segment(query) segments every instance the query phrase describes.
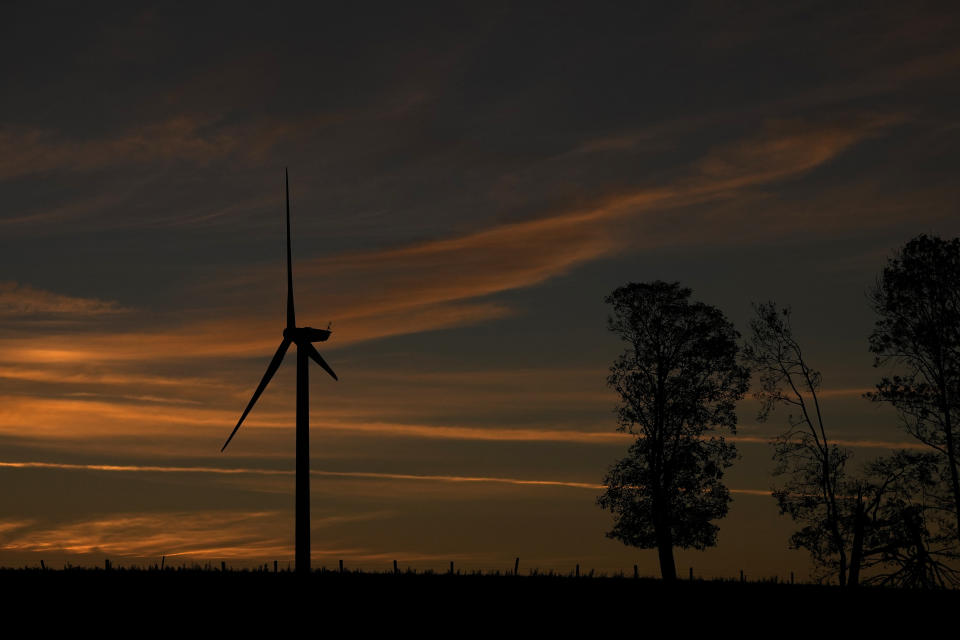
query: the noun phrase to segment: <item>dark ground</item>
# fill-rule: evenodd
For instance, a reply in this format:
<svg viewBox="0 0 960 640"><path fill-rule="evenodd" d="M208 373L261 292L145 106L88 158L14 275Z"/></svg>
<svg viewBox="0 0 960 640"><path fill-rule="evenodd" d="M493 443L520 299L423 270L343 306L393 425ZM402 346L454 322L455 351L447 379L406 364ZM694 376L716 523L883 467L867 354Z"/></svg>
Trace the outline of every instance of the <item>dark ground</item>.
<svg viewBox="0 0 960 640"><path fill-rule="evenodd" d="M285 572L168 569L164 571L115 568L58 570L0 569L0 584L7 620L17 618L55 625L68 620L110 621L116 631L127 625L167 625L175 621L222 629L277 631L299 619L309 624L327 622L339 628L405 628L416 633L443 630L443 624L455 623L459 635L488 628L544 630L620 630L644 635L642 629L709 629L746 632L790 632L807 627L827 636L839 626L861 631L866 627L909 624L919 629L940 614L955 631L956 612L960 609L960 591L913 591L864 587L852 593L828 586L755 582L684 580L670 586L649 578L406 573L316 572L307 577Z"/></svg>

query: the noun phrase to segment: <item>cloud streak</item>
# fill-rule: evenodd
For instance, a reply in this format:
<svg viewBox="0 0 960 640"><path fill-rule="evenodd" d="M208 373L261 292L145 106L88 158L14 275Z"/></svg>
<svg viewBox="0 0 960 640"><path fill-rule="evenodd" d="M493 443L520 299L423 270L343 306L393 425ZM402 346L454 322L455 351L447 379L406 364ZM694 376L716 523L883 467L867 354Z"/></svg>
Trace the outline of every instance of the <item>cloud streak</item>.
<svg viewBox="0 0 960 640"><path fill-rule="evenodd" d="M174 406L143 401L125 402L80 398L43 398L24 396L0 396L0 432L13 436L52 439L105 438L124 435L139 436L148 433L155 437L216 437L227 431L237 418L237 410L189 406ZM313 429L327 437L363 437L384 436L393 438L502 442L547 442L604 445L630 441L631 435L607 430L559 429L544 427L521 428L517 427L447 425L394 422L374 419L391 409L332 408L315 411L312 416ZM293 423L291 412L259 407L245 426L246 432L268 429L291 429ZM864 440L835 440L838 445L861 448L917 448L922 446L915 442ZM747 435L726 436L729 441L747 443L770 443L770 437Z"/></svg>
<svg viewBox="0 0 960 640"><path fill-rule="evenodd" d="M0 318L11 319L26 319L42 315L53 315L74 319L79 319L126 312L130 311L116 302L89 298L74 297L34 288L28 285L11 282L0 282Z"/></svg>
<svg viewBox="0 0 960 640"><path fill-rule="evenodd" d="M317 117L292 121L260 120L241 125L229 125L210 117L182 113L170 118L138 125L106 137L87 139L65 136L61 131L25 126L7 126L0 129L0 182L33 174L57 171L81 172L126 165L179 160L204 165L216 159L232 156L247 158L261 158L273 145L297 135L298 131L329 121L328 117Z"/></svg>
<svg viewBox="0 0 960 640"><path fill-rule="evenodd" d="M7 532L1 545L7 551L60 552L78 554L101 553L124 556L150 556L157 557L161 555L242 557L250 555L263 557L279 553L289 547L277 539L264 539L264 530L271 522L279 519L279 514L268 512L222 512L216 513L115 514L108 517L56 525L24 527Z"/></svg>
<svg viewBox="0 0 960 640"><path fill-rule="evenodd" d="M693 229L675 219L677 209L728 198L738 191L799 177L824 164L866 138L876 136L900 120L889 115L834 126L792 122L770 123L761 135L712 150L691 166L687 174L664 186L638 189L600 198L591 205L535 219L508 223L456 237L428 241L393 249L349 253L297 262L297 289L311 294L300 298L303 317L334 318L336 331L328 349L385 337L468 325L501 318L512 313L506 305L483 299L498 293L537 285L585 263L615 254L629 247L680 244L708 236L717 241L730 234L728 220L707 219ZM222 321L200 319L167 329L140 322L136 330L19 336L0 340L0 351L7 362L94 362L176 360L268 354L278 343L276 315L250 308L251 291L275 292L274 270L257 269L238 276L231 274L200 287L196 296L215 302L217 317L231 316L230 339L224 341ZM9 317L46 309L79 316L117 312L118 304L78 299L19 286L0 289L0 309ZM783 233L782 221L771 222L771 232ZM622 225L628 222L637 228L626 234Z"/></svg>
<svg viewBox="0 0 960 640"><path fill-rule="evenodd" d="M413 474L316 470L311 470L311 476L355 479L392 480L454 484L494 484L527 487L561 487L581 489L601 490L607 487L603 484L547 479L529 479L505 477ZM126 473L164 473L191 474L277 476L293 476L295 471L289 470L246 468L195 467L174 466L79 464L39 462L0 462L0 468L25 469L50 469L74 471L92 471ZM755 495L769 495L771 491L751 489L731 489L731 492Z"/></svg>

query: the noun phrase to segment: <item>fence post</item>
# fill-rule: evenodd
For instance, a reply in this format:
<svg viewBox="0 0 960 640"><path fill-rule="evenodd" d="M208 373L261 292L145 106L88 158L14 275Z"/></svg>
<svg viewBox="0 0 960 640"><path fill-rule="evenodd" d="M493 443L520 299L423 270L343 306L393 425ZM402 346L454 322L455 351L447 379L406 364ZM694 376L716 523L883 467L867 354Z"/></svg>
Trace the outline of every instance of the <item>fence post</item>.
<svg viewBox="0 0 960 640"><path fill-rule="evenodd" d="M575 574L578 579L580 575L580 567L579 562L576 566Z"/></svg>
<svg viewBox="0 0 960 640"><path fill-rule="evenodd" d="M740 573L740 582L743 583L745 582L745 578L743 570L741 568Z"/></svg>
<svg viewBox="0 0 960 640"><path fill-rule="evenodd" d="M165 567L165 556L164 554L161 558L161 563L160 567L162 571Z"/></svg>
<svg viewBox="0 0 960 640"><path fill-rule="evenodd" d="M449 571L450 575L453 575L454 573L454 561L450 561L450 567Z"/></svg>
<svg viewBox="0 0 960 640"><path fill-rule="evenodd" d="M225 572L226 570L226 568L225 561L221 561L221 572Z"/></svg>
<svg viewBox="0 0 960 640"><path fill-rule="evenodd" d="M518 575L519 559L519 557L516 557L515 561L514 574L515 576Z"/></svg>
<svg viewBox="0 0 960 640"><path fill-rule="evenodd" d="M278 571L278 562L279 561L275 560L273 562L274 569L274 573L277 573Z"/></svg>
<svg viewBox="0 0 960 640"><path fill-rule="evenodd" d="M339 571L342 575L343 572L343 559L339 560Z"/></svg>
<svg viewBox="0 0 960 640"><path fill-rule="evenodd" d="M396 576L399 573L397 561L395 560L393 560L393 572Z"/></svg>
<svg viewBox="0 0 960 640"><path fill-rule="evenodd" d="M693 570L692 566L690 567L689 568L689 580L693 581Z"/></svg>
<svg viewBox="0 0 960 640"><path fill-rule="evenodd" d="M790 576L790 584L793 585L794 583L794 573L795 572L791 571Z"/></svg>
<svg viewBox="0 0 960 640"><path fill-rule="evenodd" d="M637 579L639 577L638 570L638 565L636 564L634 564L633 569L633 573L634 579Z"/></svg>

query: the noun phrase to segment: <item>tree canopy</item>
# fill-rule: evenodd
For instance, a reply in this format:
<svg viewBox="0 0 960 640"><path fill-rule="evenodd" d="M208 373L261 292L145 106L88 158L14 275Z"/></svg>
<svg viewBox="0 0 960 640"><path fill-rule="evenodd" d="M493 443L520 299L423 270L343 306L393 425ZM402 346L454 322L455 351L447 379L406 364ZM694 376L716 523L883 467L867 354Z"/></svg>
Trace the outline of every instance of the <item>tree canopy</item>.
<svg viewBox="0 0 960 640"><path fill-rule="evenodd" d="M774 476L782 479L772 492L780 511L801 525L790 537L791 547L808 551L822 577L835 577L840 586L857 587L861 581L903 586L943 586L954 578L949 566L944 563L943 541L933 537L926 524L933 509L923 489L936 484L931 456L905 450L872 461L857 473L849 468L853 450L839 446L826 426L821 395L821 373L812 368L791 327L791 310L769 302L757 305L745 354L759 383L754 395L761 403L758 419L764 423L776 407L788 408L787 429L773 440ZM874 570L863 578L866 569Z"/></svg>
<svg viewBox="0 0 960 640"><path fill-rule="evenodd" d="M735 433L736 421L735 405L749 387L749 370L738 363L738 333L718 308L689 300L692 291L675 283L631 283L617 289L604 300L614 308L607 326L627 344L610 369L608 383L621 396L617 410L618 430L637 436L626 457L611 467L605 479L606 490L598 499L599 506L612 510L616 523L607 535L633 546L658 549L662 575L667 581L676 578L672 547L703 549L716 544L718 528L712 521L727 515L730 491L721 483L724 472L736 457L735 446L724 439L723 432Z"/></svg>
<svg viewBox="0 0 960 640"><path fill-rule="evenodd" d="M958 446L960 410L960 239L944 240L940 238L921 235L910 241L888 262L870 296L877 318L874 330L869 339L870 349L876 356L874 366L893 365L899 369L892 376L883 377L869 397L876 401L887 401L895 407L907 432L932 449L940 460L943 476L949 479L941 500L941 509L953 515L945 525L953 529L953 536L960 541L960 471L958 467Z"/></svg>

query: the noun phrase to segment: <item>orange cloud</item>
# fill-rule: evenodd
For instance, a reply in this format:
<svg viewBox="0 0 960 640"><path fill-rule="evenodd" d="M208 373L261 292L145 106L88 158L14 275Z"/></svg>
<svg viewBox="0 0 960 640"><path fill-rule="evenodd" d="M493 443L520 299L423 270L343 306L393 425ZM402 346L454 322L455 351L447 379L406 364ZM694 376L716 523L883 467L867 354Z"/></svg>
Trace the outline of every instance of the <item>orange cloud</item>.
<svg viewBox="0 0 960 640"><path fill-rule="evenodd" d="M326 349L382 337L460 326L502 317L511 311L501 304L476 299L509 290L536 285L584 263L615 253L630 245L676 243L701 237L722 238L728 225L722 220L707 220L693 229L662 217L674 209L729 196L730 192L802 175L842 153L846 149L898 121L891 117L833 126L786 123L773 123L761 136L709 152L685 177L668 186L640 189L603 198L591 206L533 220L510 223L458 237L426 242L396 249L351 253L297 263L296 272L302 318L316 318L312 323L322 327L325 319L334 319L336 333ZM67 334L0 339L0 351L7 362L96 362L269 355L279 341L280 312L250 311L251 291L276 291L275 274L258 269L238 277L233 275L204 287L205 297L221 301L217 316L232 317L227 340L222 320L198 320L178 327L97 334ZM620 226L624 220L638 220L648 231L625 234Z"/></svg>
<svg viewBox="0 0 960 640"><path fill-rule="evenodd" d="M0 399L0 433L22 436L51 438L91 437L143 433L147 426L152 434L157 435L174 433L186 426L213 426L222 427L236 421L233 412L218 411L201 408L158 407L143 403L139 404L59 398L41 398L25 396L7 396ZM264 425L261 415L258 425Z"/></svg>
<svg viewBox="0 0 960 640"><path fill-rule="evenodd" d="M0 396L0 433L22 436L57 438L99 437L124 434L133 435L148 432L155 436L177 434L208 435L217 430L228 430L237 420L240 409L213 409L204 407L158 406L154 404L68 398L46 398L26 396ZM620 440L626 436L613 432L590 432L547 429L516 429L492 427L429 426L423 425L370 421L371 416L382 413L382 409L333 408L314 411L312 421L314 428L346 434L371 434L440 439L512 441L602 442ZM258 406L244 426L245 430L264 428L292 428L291 411L278 411Z"/></svg>
<svg viewBox="0 0 960 640"><path fill-rule="evenodd" d="M506 224L457 237L430 241L395 249L344 254L297 263L298 290L316 292L304 300L307 315L334 319L345 326L340 334L346 342L354 341L350 326L359 323L370 336L367 321L387 325L395 318L440 304L451 305L505 291L536 285L582 264L637 245L680 243L708 235L722 238L730 233L724 220L702 220L695 230L675 220L676 209L728 197L732 192L803 175L834 158L858 142L876 135L900 120L891 116L829 126L792 122L771 123L762 135L711 151L686 174L669 185L636 189L604 197L591 205L537 219ZM265 277L260 269L225 283L241 290L275 290L274 273ZM632 221L635 233L623 233L623 222Z"/></svg>
<svg viewBox="0 0 960 640"><path fill-rule="evenodd" d="M351 253L297 263L296 270L300 318L321 327L328 317L336 320L334 337L324 350L371 339L483 322L511 313L508 307L482 298L513 289L532 286L632 244L682 243L697 237L722 238L727 220L707 220L692 229L673 218L681 207L727 198L731 193L805 174L897 122L896 118L869 118L833 127L781 122L771 124L761 136L711 151L684 176L669 184L611 195L586 206L538 219L510 223L468 234L391 249ZM251 291L276 291L278 283L259 269L204 285L212 309L194 311L195 320L162 330L144 321L134 330L73 333L45 330L0 337L0 376L25 383L84 384L73 393L112 395L51 398L8 394L0 400L0 430L6 434L54 440L150 432L160 437L189 433L210 435L235 423L238 410L184 405L208 399L214 386L244 402L261 370L246 385L224 386L221 372L205 381L194 376L195 385L141 372L156 363L205 359L222 367L233 357L270 356L280 339L281 315L249 304ZM441 439L599 443L619 441L620 434L579 429L478 427L423 424L419 417L397 420L399 408L327 406L315 412L314 424L330 432ZM23 317L42 309L70 318L115 315L120 304L70 297L17 285L4 285L7 315ZM290 411L273 411L267 398L252 415L248 429L291 426ZM622 233L625 220L640 228L639 233ZM589 400L603 403L608 396L596 390ZM509 403L509 391L503 391L497 402ZM176 395L151 390L166 385ZM133 312L120 319L140 320ZM742 442L762 441L741 435Z"/></svg>
<svg viewBox="0 0 960 640"><path fill-rule="evenodd" d="M75 318L120 313L128 310L115 302L98 299L73 297L42 290L14 282L0 282L0 317L19 318L44 314L55 314Z"/></svg>
<svg viewBox="0 0 960 640"><path fill-rule="evenodd" d="M903 118L899 116L871 117L857 122L826 126L809 125L801 122L768 123L767 127L772 133L752 140L743 141L709 153L698 163L699 177L693 181L700 185L693 191L716 192L770 183L801 175L831 160L847 149L869 137L874 137L891 126L902 122Z"/></svg>
<svg viewBox="0 0 960 640"><path fill-rule="evenodd" d="M272 512L218 512L204 513L118 514L107 517L55 525L22 527L8 531L0 539L0 548L11 551L62 552L77 554L102 553L114 556L149 557L158 559L161 555L208 558L212 557L237 558L290 556L290 546L279 523L287 521L285 515Z"/></svg>
<svg viewBox="0 0 960 640"><path fill-rule="evenodd" d="M240 409L217 409L195 406L180 406L141 401L124 402L78 398L44 398L28 396L0 396L0 432L12 436L51 439L101 438L110 436L150 434L154 437L189 436L216 439L234 425ZM398 411L388 406L369 407L335 406L313 410L311 419L315 432L319 430L329 436L351 437L373 435L406 438L503 442L562 442L598 445L628 441L633 436L604 428L595 430L528 427L470 426L391 422L380 419L383 414L394 414ZM291 429L293 423L291 410L278 410L269 405L257 407L243 427L246 433L261 429ZM840 446L893 449L922 447L918 443L870 440L835 440ZM746 443L770 443L770 437L749 435L727 436L730 441Z"/></svg>
<svg viewBox="0 0 960 640"><path fill-rule="evenodd" d="M347 478L352 479L395 480L460 484L464 483L471 484L484 483L523 486L561 487L596 490L602 490L606 485L573 481L500 477L386 473L380 472L362 472L311 470L311 476ZM294 472L289 470L246 468L197 467L142 465L115 465L26 462L0 462L0 468L45 469L54 469L80 471L101 471L125 473L189 473L223 475L242 475L293 476ZM769 495L771 491L750 489L730 489L733 493ZM6 531L24 527L28 524L9 524ZM334 522L336 518L326 518L324 522ZM0 534L5 530L0 522Z"/></svg>
<svg viewBox="0 0 960 640"><path fill-rule="evenodd" d="M64 366L44 368L25 366L0 366L0 378L37 382L65 384L83 384L117 386L125 385L169 387L195 387L200 386L222 388L229 386L221 381L209 378L163 376L138 374L133 372L109 371L93 371L82 369L68 369ZM62 365L62 361L54 361Z"/></svg>
<svg viewBox="0 0 960 640"><path fill-rule="evenodd" d="M257 355L269 356L281 341L282 325L278 317L272 322L253 316L230 322L228 339L223 321L202 321L169 329L147 329L137 332L119 330L113 333L66 333L0 338L0 357L4 362L47 363L88 363L119 361L136 361L143 362L205 358L247 357ZM407 310L398 309L367 315L354 311L342 331L336 328L335 338L323 350L385 337L468 325L502 317L511 313L503 305L492 303L453 305L426 305ZM312 323L323 327L322 321Z"/></svg>
<svg viewBox="0 0 960 640"><path fill-rule="evenodd" d="M7 126L0 129L0 180L7 180L35 173L58 170L83 171L131 163L145 163L168 160L188 160L201 165L229 155L251 158L261 157L276 143L296 135L306 127L329 121L328 117L312 117L299 122L262 120L240 126L226 125L212 118L188 115L178 116L132 128L112 137L88 140L66 138L56 131L36 128Z"/></svg>
<svg viewBox="0 0 960 640"><path fill-rule="evenodd" d="M244 562L292 558L294 550L289 531L289 514L270 511L221 511L207 514L185 512L125 513L64 523L43 525L32 521L0 521L0 549L13 552L64 553L80 555L103 554L114 558L145 559L152 564L165 555L171 565L182 559L197 562L220 559ZM384 551L358 547L325 547L314 544L310 554L315 560L334 559L389 563L392 559L401 558L405 562L449 560L449 555L404 551ZM364 513L311 518L312 528L319 529L350 523L388 518L393 514L387 510ZM484 554L456 554L461 561L481 558Z"/></svg>

